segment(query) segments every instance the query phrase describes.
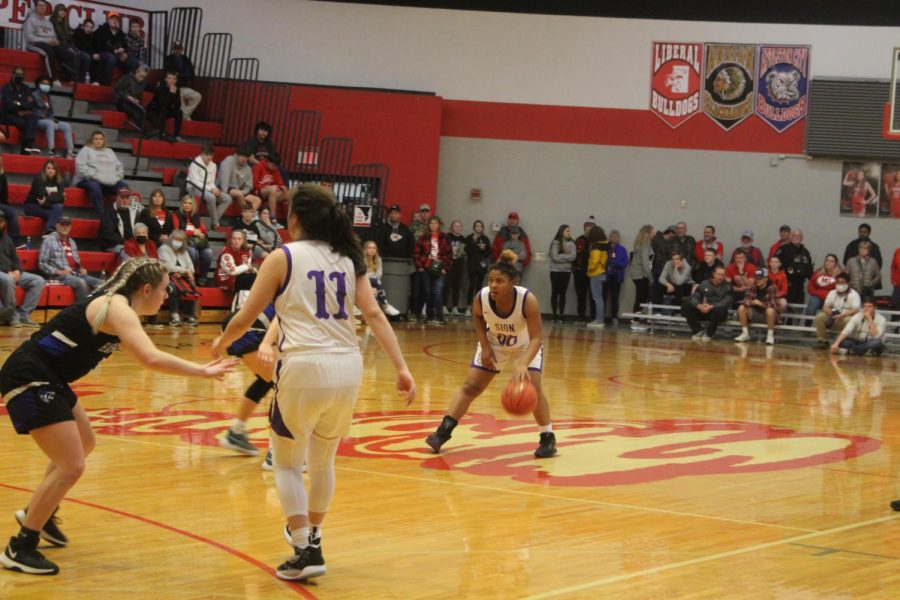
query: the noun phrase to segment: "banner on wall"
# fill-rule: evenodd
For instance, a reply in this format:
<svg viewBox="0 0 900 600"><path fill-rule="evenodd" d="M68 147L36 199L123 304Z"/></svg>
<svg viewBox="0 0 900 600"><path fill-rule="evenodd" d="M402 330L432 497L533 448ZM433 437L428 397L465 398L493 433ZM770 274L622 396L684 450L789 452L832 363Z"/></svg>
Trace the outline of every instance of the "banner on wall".
<svg viewBox="0 0 900 600"><path fill-rule="evenodd" d="M757 75L756 113L777 131L782 132L807 116L808 109L808 86L810 46L779 46L761 45L759 49Z"/></svg>
<svg viewBox="0 0 900 600"><path fill-rule="evenodd" d="M900 219L900 164L896 163L882 163L881 168L881 185L879 201L879 217L888 218L896 218Z"/></svg>
<svg viewBox="0 0 900 600"><path fill-rule="evenodd" d="M842 216L850 216L864 218L878 216L879 195L877 191L881 183L882 165L875 162L844 162L842 170L842 180L839 211Z"/></svg>
<svg viewBox="0 0 900 600"><path fill-rule="evenodd" d="M65 3L67 7L70 25L74 29L86 19L91 19L97 27L106 21L106 14L112 11L118 12L122 17L123 30L127 33L130 21L133 17L138 17L147 27L150 19L150 12L136 8L119 6L115 4L85 0L72 0ZM31 10L34 4L34 0L0 0L0 26L9 29L20 29ZM55 6L57 2L51 2L51 6Z"/></svg>
<svg viewBox="0 0 900 600"><path fill-rule="evenodd" d="M652 42L652 69L650 103L651 110L673 129L700 112L701 71L703 59L703 44L698 42L694 43L676 42Z"/></svg>
<svg viewBox="0 0 900 600"><path fill-rule="evenodd" d="M754 110L753 104L756 45L715 44L711 43L705 46L704 88L702 94L702 111L725 130L729 130L753 114Z"/></svg>

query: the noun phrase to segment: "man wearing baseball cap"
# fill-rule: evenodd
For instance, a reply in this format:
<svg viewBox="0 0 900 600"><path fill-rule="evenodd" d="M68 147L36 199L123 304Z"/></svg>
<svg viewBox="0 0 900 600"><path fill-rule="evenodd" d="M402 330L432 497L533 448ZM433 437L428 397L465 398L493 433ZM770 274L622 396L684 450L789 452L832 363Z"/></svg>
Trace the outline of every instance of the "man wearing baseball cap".
<svg viewBox="0 0 900 600"><path fill-rule="evenodd" d="M520 235L519 240L524 244L525 250L525 256L521 258L522 268L527 267L530 263L532 256L530 241L526 232L519 224L519 214L515 211L511 211L508 215L507 222L496 235L492 245L492 256L495 261L498 259L505 243L511 239L510 232L510 228L514 227L518 227Z"/></svg>
<svg viewBox="0 0 900 600"><path fill-rule="evenodd" d="M427 223L431 215L431 206L427 203L420 203L417 213L414 213L413 218L409 227L414 241L416 240L428 230Z"/></svg>
<svg viewBox="0 0 900 600"><path fill-rule="evenodd" d="M401 207L397 204L392 204L388 210L387 219L380 226L376 238L379 252L382 258L408 259L412 257L413 238L410 229L401 222Z"/></svg>
<svg viewBox="0 0 900 600"><path fill-rule="evenodd" d="M100 279L90 276L85 268L81 266L80 258L75 241L69 237L73 220L68 216L63 216L56 224L54 232L43 239L39 255L39 268L48 279L56 280L72 288L77 302L85 300L91 292L104 282Z"/></svg>
<svg viewBox="0 0 900 600"><path fill-rule="evenodd" d="M782 305L779 301L778 287L770 281L767 269L761 267L755 271L754 285L745 291L744 299L738 308L738 314L742 329L742 333L734 339L738 342L746 342L750 340L749 326L751 322L764 322L767 326L766 344L774 346L774 327L780 321Z"/></svg>
<svg viewBox="0 0 900 600"><path fill-rule="evenodd" d="M779 229L779 238L770 248L767 260L772 258L782 245L789 243L791 232L791 227L785 223Z"/></svg>
<svg viewBox="0 0 900 600"><path fill-rule="evenodd" d="M739 248L743 250L746 256L747 262L757 267L764 267L763 258L760 249L752 245L754 237L752 230L743 230L741 237L741 244ZM734 256L737 249L734 250L731 257L731 262L734 262Z"/></svg>
<svg viewBox="0 0 900 600"><path fill-rule="evenodd" d="M172 42L171 53L164 58L164 72L176 74L182 104L181 109L184 120L191 120L191 115L202 100L202 95L191 87L195 75L194 66L191 60L184 52L184 46L181 41L177 40Z"/></svg>

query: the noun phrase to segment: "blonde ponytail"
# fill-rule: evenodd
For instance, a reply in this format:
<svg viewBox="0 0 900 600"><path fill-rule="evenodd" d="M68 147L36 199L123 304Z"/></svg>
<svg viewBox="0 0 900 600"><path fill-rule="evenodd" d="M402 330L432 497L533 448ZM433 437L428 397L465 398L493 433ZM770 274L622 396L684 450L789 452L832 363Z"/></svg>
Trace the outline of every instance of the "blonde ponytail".
<svg viewBox="0 0 900 600"><path fill-rule="evenodd" d="M113 298L118 293L127 296L148 283L152 286L159 285L167 271L166 267L157 260L143 257L131 259L121 264L115 272L104 284L97 288L96 293L102 293L107 297L92 324L92 333L96 335L103 325Z"/></svg>

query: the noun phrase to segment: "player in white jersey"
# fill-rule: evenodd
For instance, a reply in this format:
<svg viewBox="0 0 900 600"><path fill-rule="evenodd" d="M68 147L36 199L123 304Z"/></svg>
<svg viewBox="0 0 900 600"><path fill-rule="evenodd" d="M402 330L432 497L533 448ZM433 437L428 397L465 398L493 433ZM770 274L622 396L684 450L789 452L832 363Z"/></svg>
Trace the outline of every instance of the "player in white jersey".
<svg viewBox="0 0 900 600"><path fill-rule="evenodd" d="M275 396L270 414L274 474L278 492L288 523L285 531L294 547L294 555L276 569L276 575L282 579L302 580L323 575L326 570L321 548L321 526L334 492L334 460L341 438L348 435L362 375L362 362L353 319L353 304L359 308L376 338L397 370L397 391L411 403L416 389L390 325L379 307L367 277L362 248L349 219L330 191L320 186L306 184L292 190L288 226L294 240L266 258L244 304L213 344L213 356L219 356L248 328L268 304L274 301L279 327L278 355L275 370ZM302 473L304 461L308 464L310 488L307 496Z"/></svg>
<svg viewBox="0 0 900 600"><path fill-rule="evenodd" d="M514 370L511 380L518 383L528 378L538 390L538 403L533 415L540 429L540 444L533 454L538 458L548 458L556 455L556 442L551 423L549 404L541 386L541 376L543 364L542 321L538 302L533 293L523 287L517 286L518 272L514 266L517 258L514 252L507 250L501 254L499 261L492 266L488 274L488 285L477 294L472 304L473 323L478 343L473 360L464 384L456 393L440 425L425 441L436 454L451 437L452 432L471 404L484 390L505 364L512 363Z"/></svg>

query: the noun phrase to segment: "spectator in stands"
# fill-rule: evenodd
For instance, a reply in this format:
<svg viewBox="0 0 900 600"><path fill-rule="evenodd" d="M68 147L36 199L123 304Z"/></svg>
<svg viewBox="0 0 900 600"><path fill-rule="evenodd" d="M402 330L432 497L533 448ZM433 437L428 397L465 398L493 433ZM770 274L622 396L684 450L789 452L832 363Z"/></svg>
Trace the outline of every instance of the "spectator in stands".
<svg viewBox="0 0 900 600"><path fill-rule="evenodd" d="M411 282L410 299L410 314L408 318L414 318L418 321L423 320L426 304L425 278L427 274L416 269L410 275ZM419 210L414 214L409 227L413 238L413 259L415 263L415 248L419 240L428 230L428 223L431 213L430 205L423 203L419 205Z"/></svg>
<svg viewBox="0 0 900 600"><path fill-rule="evenodd" d="M836 275L835 289L827 294L822 311L817 314L814 323L817 333L817 347L828 347L827 330L843 330L851 317L860 311L861 305L861 299L859 294L849 286L849 276L845 271Z"/></svg>
<svg viewBox="0 0 900 600"><path fill-rule="evenodd" d="M712 278L701 282L689 297L684 300L682 306L682 313L689 325L693 339L701 341L708 341L714 337L717 327L727 319L728 311L732 303L731 285L725 280L725 267L718 267L714 270ZM707 320L706 330L704 331L700 323Z"/></svg>
<svg viewBox="0 0 900 600"><path fill-rule="evenodd" d="M234 230L243 231L248 246L255 261L259 261L269 254L260 247L258 249L258 238L259 238L255 224L258 221L256 212L250 204L242 206L241 217L234 225Z"/></svg>
<svg viewBox="0 0 900 600"><path fill-rule="evenodd" d="M571 235L571 229L568 225L564 224L559 226L557 233L551 242L549 250L549 265L551 288L551 302L552 318L554 323L562 322L565 314L566 300L566 295L576 255L576 247Z"/></svg>
<svg viewBox="0 0 900 600"><path fill-rule="evenodd" d="M806 307L804 311L804 315L809 316L815 316L822 308L828 293L835 289L836 279L836 275L844 270L839 263L837 255L833 254L827 254L825 258L824 263L818 270L814 272L807 286L807 291L809 295L809 299Z"/></svg>
<svg viewBox="0 0 900 600"><path fill-rule="evenodd" d="M413 237L414 243L423 235L428 231L428 223L431 213L430 205L426 203L420 204L418 212L414 213L412 221L409 227Z"/></svg>
<svg viewBox="0 0 900 600"><path fill-rule="evenodd" d="M423 283L426 312L426 324L437 325L446 325L443 313L443 288L445 284L447 270L452 261L452 251L447 235L441 231L442 223L441 219L435 215L428 220L429 232L419 238L416 242L413 253L415 265Z"/></svg>
<svg viewBox="0 0 900 600"><path fill-rule="evenodd" d="M884 350L887 319L876 311L875 298L868 296L862 300L862 311L851 317L831 347L831 352L848 353L858 356L869 354L880 357Z"/></svg>
<svg viewBox="0 0 900 600"><path fill-rule="evenodd" d="M7 233L13 240L18 245L21 241L18 217L18 213L15 208L9 205L9 194L8 181L4 167L2 154L0 154L0 214L5 215Z"/></svg>
<svg viewBox="0 0 900 600"><path fill-rule="evenodd" d="M707 225L704 229L703 239L696 242L694 248L693 257L694 255L694 264L698 263L704 259L704 251L708 248L714 250L717 258L721 261L723 261L724 248L721 242L717 240L716 235L715 227L711 225Z"/></svg>
<svg viewBox="0 0 900 600"><path fill-rule="evenodd" d="M769 281L777 287L780 296L784 305L786 311L788 301L787 298L789 287L787 274L782 269L781 259L777 256L771 256L768 261L768 265Z"/></svg>
<svg viewBox="0 0 900 600"><path fill-rule="evenodd" d="M182 126L183 114L181 108L180 94L177 85L177 75L173 73L166 73L164 79L160 81L154 89L153 96L146 110L147 119L158 132L160 139L172 143L185 141L180 137ZM171 136L166 132L166 123L169 118L174 120L173 132Z"/></svg>
<svg viewBox="0 0 900 600"><path fill-rule="evenodd" d="M648 303L650 292L650 282L652 275L652 267L653 255L652 244L655 234L653 226L648 224L642 226L637 234L634 242L629 265L629 273L635 288L635 294L632 312L636 314L643 311L642 304ZM646 331L646 327L642 325L639 319L633 319L631 323L632 331Z"/></svg>
<svg viewBox="0 0 900 600"><path fill-rule="evenodd" d="M43 234L47 235L53 232L56 224L62 216L65 199L65 191L63 179L57 165L54 160L47 160L40 173L34 177L24 205L24 211L27 216L39 217L44 220Z"/></svg>
<svg viewBox="0 0 900 600"><path fill-rule="evenodd" d="M714 249L709 248L704 251L704 256L703 261L693 266L692 271L692 280L695 282L700 282L712 277L713 271L715 267L720 265L724 266L721 260L717 257ZM727 267L726 269L726 278L727 276Z"/></svg>
<svg viewBox="0 0 900 600"><path fill-rule="evenodd" d="M253 174L249 162L252 154L248 146L239 146L235 153L225 158L220 165L220 189L224 191L239 208L248 203L258 210L262 202L260 198L252 193L254 187ZM222 213L218 213L219 219L214 221L214 229L218 224Z"/></svg>
<svg viewBox="0 0 900 600"><path fill-rule="evenodd" d="M58 119L53 107L50 95L51 81L47 76L39 76L35 82L36 88L33 93L34 103L34 114L38 117L37 125L45 134L49 155L53 157L59 156L63 158L74 158L75 154L73 133L69 123ZM67 151L58 153L55 147L57 131L61 132L65 140Z"/></svg>
<svg viewBox="0 0 900 600"><path fill-rule="evenodd" d="M113 205L106 209L101 220L99 235L99 246L106 251L116 253L121 261L126 261L129 257L124 251L125 242L134 238L134 227L141 210L131 200L130 192L127 188L119 190L116 201Z"/></svg>
<svg viewBox="0 0 900 600"><path fill-rule="evenodd" d="M33 8L26 19L22 27L25 46L26 50L37 53L43 57L47 71L54 79L78 81L77 77L79 69L77 52L68 52L65 45L61 44L55 33L53 24L50 19L52 10L50 3L45 0L36 0ZM53 62L54 58L61 67L60 71L55 71Z"/></svg>
<svg viewBox="0 0 900 600"><path fill-rule="evenodd" d="M465 313L467 318L471 318L471 304L475 296L483 286L484 278L487 272L488 264L491 258L491 243L489 239L484 233L484 223L480 220L474 220L473 225L473 232L466 237L466 261L468 288L466 296L467 308Z"/></svg>
<svg viewBox="0 0 900 600"><path fill-rule="evenodd" d="M149 71L147 65L140 65L136 70L123 76L116 84L114 88L114 94L117 110L126 113L127 117L126 125L143 132L146 112L142 104L142 98L146 85L145 81Z"/></svg>
<svg viewBox="0 0 900 600"><path fill-rule="evenodd" d="M210 248L205 225L196 211L193 195L185 194L181 200L181 210L173 214L173 224L175 229L184 229L187 239L187 250L195 266L197 285L201 287L206 285L213 256Z"/></svg>
<svg viewBox="0 0 900 600"><path fill-rule="evenodd" d="M900 248L897 248L894 253L891 265L891 279L893 287L892 300L892 306L894 310L900 310Z"/></svg>
<svg viewBox="0 0 900 600"><path fill-rule="evenodd" d="M848 265L851 258L855 257L859 254L858 247L864 242L869 243L869 256L874 259L880 270L883 264L882 255L880 251L880 247L870 239L871 231L871 226L867 223L861 223L858 228L858 238L848 243L845 250L843 261L843 265Z"/></svg>
<svg viewBox="0 0 900 600"><path fill-rule="evenodd" d="M451 221L450 231L447 235L451 248L452 260L447 273L447 283L444 289L443 302L448 316L463 315L466 309L459 306L459 301L462 294L463 279L466 269L465 242L466 238L463 234L462 222L458 220Z"/></svg>
<svg viewBox="0 0 900 600"><path fill-rule="evenodd" d="M747 261L745 253L742 249L738 249L734 254L734 262L730 263L726 268L726 281L731 285L733 300L737 305L743 301L745 292L755 285L755 276L757 269ZM766 278L768 282L768 273Z"/></svg>
<svg viewBox="0 0 900 600"><path fill-rule="evenodd" d="M128 61L132 63L143 64L148 62L147 58L148 56L145 38L145 34L143 30L143 20L135 16L129 16L129 30L126 36L126 49L128 56Z"/></svg>
<svg viewBox="0 0 900 600"><path fill-rule="evenodd" d="M220 253L217 265L216 279L219 287L231 291L238 292L250 289L257 275L257 268L254 266L250 248L247 242L244 232L240 230L236 230L231 233L230 241Z"/></svg>
<svg viewBox="0 0 900 600"><path fill-rule="evenodd" d="M257 163L252 167L254 186L254 194L266 202L272 216L272 223L279 229L284 227L276 220L278 203L286 203L286 197L287 187L278 166L276 156L272 157L263 152L258 155Z"/></svg>
<svg viewBox="0 0 900 600"><path fill-rule="evenodd" d="M172 53L165 57L163 69L167 72L173 72L177 74L179 92L181 97L183 118L189 120L202 99L202 95L195 90L191 88L195 76L194 65L188 56L184 54L184 44L180 41L173 41L172 46Z"/></svg>
<svg viewBox="0 0 900 600"><path fill-rule="evenodd" d="M590 294L590 279L587 274L590 251L589 232L597 224L592 214L583 222L583 233L575 240L576 250L576 256L573 266L573 280L576 298L577 321L592 321L596 319L596 306ZM589 315L589 320L585 315Z"/></svg>
<svg viewBox="0 0 900 600"><path fill-rule="evenodd" d="M90 143L81 148L76 156L76 176L74 180L75 184L86 191L98 214L102 216L104 212L104 196L115 194L129 186L123 181L124 168L112 149L107 147L105 134L101 130L96 130L91 134Z"/></svg>
<svg viewBox="0 0 900 600"><path fill-rule="evenodd" d="M751 322L759 322L766 323L767 327L766 345L774 345L774 328L780 321L782 309L777 287L768 280L768 271L764 268L760 268L755 272L754 283L745 293L742 302L738 308L738 316L743 330L734 340L738 342L746 342L750 340L749 326Z"/></svg>
<svg viewBox="0 0 900 600"><path fill-rule="evenodd" d="M71 57L75 72L69 74L76 83L89 83L88 73L91 62L90 53L79 48L76 44L74 34L69 22L68 9L65 4L60 3L55 6L50 20L60 47L66 54Z"/></svg>
<svg viewBox="0 0 900 600"><path fill-rule="evenodd" d="M167 268L170 278L183 278L192 285L196 286L193 262L187 250L186 233L180 229L174 229L167 241L158 247L159 259ZM183 306L187 307L185 324L191 326L197 326L198 302L194 300L181 300L179 293L170 293L168 299L170 314L170 326L178 326L183 322L178 310Z"/></svg>
<svg viewBox="0 0 900 600"><path fill-rule="evenodd" d="M268 122L261 121L256 124L254 137L246 141L243 145L247 147L250 152L250 164L255 166L264 154L269 161L280 164L280 157L271 139L272 127Z"/></svg>
<svg viewBox="0 0 900 600"><path fill-rule="evenodd" d="M45 284L44 279L39 276L23 271L21 265L14 242L11 237L6 231L6 220L4 215L0 212L0 300L2 300L2 309L0 309L0 323L6 322L11 327L39 327L30 317L32 311L36 308ZM16 309L15 290L17 285L25 289L25 297L20 308Z"/></svg>
<svg viewBox="0 0 900 600"><path fill-rule="evenodd" d="M598 225L594 225L588 234L589 250L587 272L591 294L595 306L594 319L587 323L587 327L601 329L605 327L604 317L605 313L603 290L607 269L609 245L605 231Z"/></svg>
<svg viewBox="0 0 900 600"><path fill-rule="evenodd" d="M760 249L754 246L753 245L753 234L752 230L746 230L742 233L741 240L741 244L740 248L744 250L747 262L758 268L763 268L766 266ZM736 250L732 252L731 262L734 262L734 257Z"/></svg>
<svg viewBox="0 0 900 600"><path fill-rule="evenodd" d="M652 268L650 284L650 299L651 303L661 303L663 299L664 289L659 279L666 264L670 258L670 254L668 250L670 243L674 238L676 233L676 225L671 225L662 231L657 231L651 243L652 255Z"/></svg>
<svg viewBox="0 0 900 600"><path fill-rule="evenodd" d="M850 258L845 265L845 268L850 277L850 286L862 295L864 290L869 290L865 295L871 294L872 290L881 289L881 271L880 267L873 257L870 255L871 245L868 241L863 241L858 244L857 251L857 255Z"/></svg>
<svg viewBox="0 0 900 600"><path fill-rule="evenodd" d="M364 255L368 278L380 308L388 316L399 316L399 311L388 302L385 290L383 288L381 281L383 271L377 245L375 242L370 240L364 244Z"/></svg>
<svg viewBox="0 0 900 600"><path fill-rule="evenodd" d="M134 236L124 242L123 249L124 254L130 258L143 257L158 259L158 249L155 243L149 237L149 230L146 224L138 221L133 225Z"/></svg>
<svg viewBox="0 0 900 600"><path fill-rule="evenodd" d="M658 280L663 289L664 294L672 297L672 303L677 306L682 304L684 298L690 294L693 286L692 273L691 266L685 261L680 253L676 251L672 253L670 260L666 262ZM725 267L722 265L723 279L724 275ZM716 268L713 273L718 269Z"/></svg>
<svg viewBox="0 0 900 600"><path fill-rule="evenodd" d="M94 54L99 56L98 77L99 84L107 86L111 85L114 69L117 67L127 74L137 69L140 63L128 57L126 36L121 30L121 17L118 12L112 11L107 14L105 23L99 26L93 36L94 46Z"/></svg>
<svg viewBox="0 0 900 600"><path fill-rule="evenodd" d="M72 287L75 295L76 302L84 301L103 281L88 274L87 270L82 267L75 241L69 237L72 221L70 217L63 215L56 225L56 231L43 239L39 255L39 267L46 277Z"/></svg>
<svg viewBox="0 0 900 600"><path fill-rule="evenodd" d="M789 243L791 234L791 226L784 224L779 229L779 238L770 248L767 259L771 258L782 246Z"/></svg>
<svg viewBox="0 0 900 600"><path fill-rule="evenodd" d="M517 259L514 265L519 274L520 281L524 267L524 261L528 253L528 249L522 239L522 230L517 226L509 226L508 231L509 238L504 242L501 251L506 250L510 250L516 254Z"/></svg>
<svg viewBox="0 0 900 600"><path fill-rule="evenodd" d="M608 308L609 317L604 319L605 324L618 324L619 302L621 290L628 264L628 253L626 249L620 242L621 236L618 230L610 230L606 278L603 290L605 307Z"/></svg>
<svg viewBox="0 0 900 600"><path fill-rule="evenodd" d="M788 287L787 302L793 304L805 304L805 289L806 281L811 277L813 269L813 262L810 254L803 244L803 232L798 229L792 229L789 243L783 245L776 251L775 256L779 258L786 273L788 281Z"/></svg>
<svg viewBox="0 0 900 600"><path fill-rule="evenodd" d="M102 62L100 54L96 51L96 45L94 40L95 28L95 24L93 20L89 18L83 21L80 26L73 31L73 39L75 47L82 53L89 56L89 72L85 79L86 82L90 82L92 85L99 86L100 68Z"/></svg>
<svg viewBox="0 0 900 600"><path fill-rule="evenodd" d="M498 260L500 253L504 247L505 242L509 240L512 227L517 227L520 233L519 239L524 246L525 250L524 256L519 256L519 262L521 262L520 275L524 268L530 264L532 256L530 241L526 232L519 225L519 215L515 210L509 213L506 225L502 226L494 239L492 248L494 261Z"/></svg>
<svg viewBox="0 0 900 600"><path fill-rule="evenodd" d="M198 156L194 158L188 168L186 187L188 192L205 201L212 228L215 229L221 225L221 221L231 202L231 197L220 190L216 185L218 169L214 160L214 148L210 145L205 145Z"/></svg>
<svg viewBox="0 0 900 600"><path fill-rule="evenodd" d="M41 153L35 146L35 140L37 128L38 116L35 112L34 99L31 88L24 81L24 67L14 66L12 72L12 78L0 90L0 102L2 110L0 114L0 122L17 127L21 132L20 154Z"/></svg>
<svg viewBox="0 0 900 600"><path fill-rule="evenodd" d="M170 234L175 229L173 213L166 208L164 195L162 189L156 188L151 192L148 204L139 214L137 221L144 224L148 227L149 235L150 240L154 242L158 248L167 241Z"/></svg>
<svg viewBox="0 0 900 600"><path fill-rule="evenodd" d="M257 233L257 246L263 249L267 255L283 244L282 238L275 226L272 220L272 216L267 207L263 207L259 212L258 218L254 223L254 227Z"/></svg>
<svg viewBox="0 0 900 600"><path fill-rule="evenodd" d="M683 221L679 221L675 227L675 236L670 240L666 255L670 257L673 252L677 251L684 261L690 265L693 260L696 243L695 239L687 233L688 225Z"/></svg>
<svg viewBox="0 0 900 600"><path fill-rule="evenodd" d="M380 224L376 239L378 248L384 258L403 259L410 259L412 255L413 238L409 228L401 222L401 208L398 204L394 204L389 207L386 220Z"/></svg>

